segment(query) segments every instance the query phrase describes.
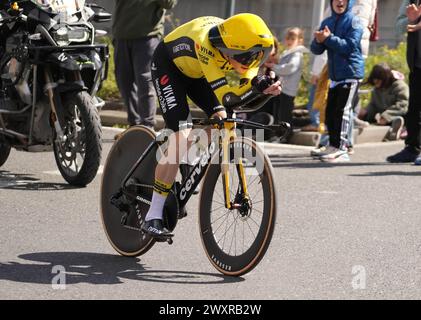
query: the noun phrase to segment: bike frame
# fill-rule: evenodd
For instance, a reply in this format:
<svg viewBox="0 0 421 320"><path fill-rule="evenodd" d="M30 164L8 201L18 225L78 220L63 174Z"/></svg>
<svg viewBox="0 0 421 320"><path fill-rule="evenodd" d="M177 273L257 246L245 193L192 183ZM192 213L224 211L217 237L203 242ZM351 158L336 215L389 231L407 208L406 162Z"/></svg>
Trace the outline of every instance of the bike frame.
<svg viewBox="0 0 421 320"><path fill-rule="evenodd" d="M278 125L266 126L253 122L241 119L233 118L227 118L225 119L193 119L193 124L207 126L212 126L224 134L219 135L213 140L209 144L205 152L201 154L200 159L189 175L183 182L179 191L176 195L180 210L184 207L189 200L193 193L205 174L208 167L215 153L221 149L219 160L221 165L221 170L223 182L225 206L228 209L234 209L242 206L231 201L230 189L229 156L229 145L236 137L236 124L239 123L253 127L269 130L285 129L289 130L290 126L288 123L282 123ZM121 189L124 193L127 183L133 174L148 154L158 146L163 144L165 141L160 141L154 140L147 148L128 172L121 185ZM249 198L245 171L240 157L236 167L239 176L242 198ZM150 201L146 199L141 200L150 206Z"/></svg>

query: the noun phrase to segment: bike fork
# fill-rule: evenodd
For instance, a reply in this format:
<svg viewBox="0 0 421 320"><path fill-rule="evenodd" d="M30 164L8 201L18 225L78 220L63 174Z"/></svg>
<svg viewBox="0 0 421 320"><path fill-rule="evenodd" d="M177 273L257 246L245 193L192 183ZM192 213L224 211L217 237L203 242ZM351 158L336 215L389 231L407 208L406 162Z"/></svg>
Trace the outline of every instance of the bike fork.
<svg viewBox="0 0 421 320"><path fill-rule="evenodd" d="M232 202L230 192L230 174L229 170L230 154L230 143L234 140L236 136L235 131L235 123L224 123L224 129L220 142L222 151L221 164L221 170L223 181L224 194L225 206L228 209L234 209L240 205ZM240 156L238 159L238 164L236 164L237 173L239 178L241 190L242 195L246 198L248 198L248 193L246 177L242 159Z"/></svg>

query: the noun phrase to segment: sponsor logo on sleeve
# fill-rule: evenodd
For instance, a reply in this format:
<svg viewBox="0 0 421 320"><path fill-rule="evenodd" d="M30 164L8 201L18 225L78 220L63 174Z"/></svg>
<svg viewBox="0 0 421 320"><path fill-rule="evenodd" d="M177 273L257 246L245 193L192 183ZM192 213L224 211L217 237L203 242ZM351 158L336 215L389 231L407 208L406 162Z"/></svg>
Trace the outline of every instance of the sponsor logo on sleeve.
<svg viewBox="0 0 421 320"><path fill-rule="evenodd" d="M159 79L155 79L155 86L158 98L162 111L164 114L169 110L177 106L177 103L172 86L169 83L170 79L168 75L164 75Z"/></svg>
<svg viewBox="0 0 421 320"><path fill-rule="evenodd" d="M219 88L224 86L228 84L226 78L224 77L225 78L221 78L211 82L210 81L210 85L213 90L217 90Z"/></svg>
<svg viewBox="0 0 421 320"><path fill-rule="evenodd" d="M163 86L167 85L169 81L169 76L167 75L163 75L165 76L162 76L160 80L160 84Z"/></svg>
<svg viewBox="0 0 421 320"><path fill-rule="evenodd" d="M192 52L192 48L191 48L190 44L186 43L182 43L175 45L173 48L173 53L175 54L181 51L185 51Z"/></svg>

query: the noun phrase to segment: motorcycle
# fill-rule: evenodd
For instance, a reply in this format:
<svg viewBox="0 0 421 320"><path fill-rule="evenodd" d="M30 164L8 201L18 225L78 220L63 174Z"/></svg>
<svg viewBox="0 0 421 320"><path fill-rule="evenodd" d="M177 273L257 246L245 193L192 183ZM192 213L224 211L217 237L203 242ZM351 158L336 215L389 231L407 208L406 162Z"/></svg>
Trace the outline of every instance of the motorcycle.
<svg viewBox="0 0 421 320"><path fill-rule="evenodd" d="M30 152L53 151L58 168L62 176L70 185L85 186L95 178L100 164L102 149L102 131L98 109L105 103L96 95L107 75L109 54L107 44L95 44L95 38L105 32L94 28L93 23L110 21L112 16L99 6L87 3L83 0L28 0L13 2L0 12L0 168L8 158L12 147L18 150Z"/></svg>

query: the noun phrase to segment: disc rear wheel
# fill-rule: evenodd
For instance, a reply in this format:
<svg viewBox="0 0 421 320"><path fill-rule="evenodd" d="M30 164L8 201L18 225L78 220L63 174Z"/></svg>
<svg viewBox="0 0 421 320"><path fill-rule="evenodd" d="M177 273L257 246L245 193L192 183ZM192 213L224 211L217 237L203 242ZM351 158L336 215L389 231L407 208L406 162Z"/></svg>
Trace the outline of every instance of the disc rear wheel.
<svg viewBox="0 0 421 320"><path fill-rule="evenodd" d="M152 196L155 167L156 167L156 149L152 150L137 169L129 180L127 189L130 193L141 197L144 202L140 201L132 201L135 199L126 197L123 199L129 207L128 215L124 218L124 213L110 203L111 198L118 192L124 179L132 167L148 147L155 140L155 135L153 131L143 126L134 126L125 131L118 139L113 146L109 154L104 167L103 177L101 187L101 206L100 211L104 229L108 239L114 249L122 255L131 257L141 255L148 251L155 243L154 239L140 231L144 218L149 208L148 202Z"/></svg>

